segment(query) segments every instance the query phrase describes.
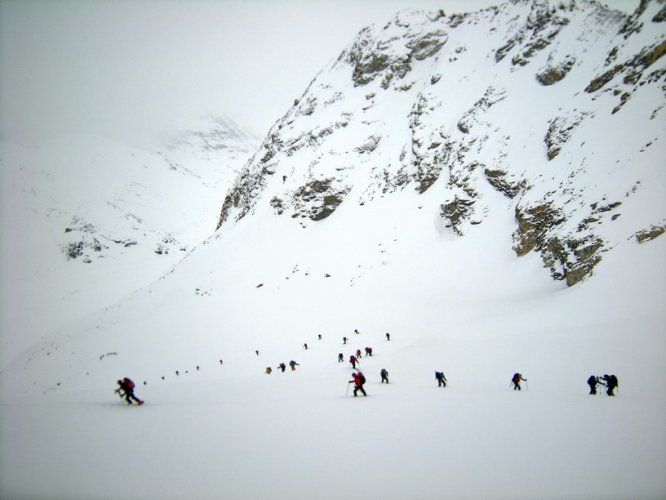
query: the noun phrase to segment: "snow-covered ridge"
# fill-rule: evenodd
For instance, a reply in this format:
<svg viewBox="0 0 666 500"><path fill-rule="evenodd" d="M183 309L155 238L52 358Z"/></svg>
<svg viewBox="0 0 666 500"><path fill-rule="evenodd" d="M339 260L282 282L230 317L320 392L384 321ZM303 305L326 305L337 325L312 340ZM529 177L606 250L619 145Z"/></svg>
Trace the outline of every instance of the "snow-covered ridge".
<svg viewBox="0 0 666 500"><path fill-rule="evenodd" d="M264 205L272 207L276 214L295 218L303 225L329 217L342 203L363 205L400 190L436 191L439 203L423 211L438 216L440 226L460 236L483 229L495 191L505 197L504 207L515 212L514 249L518 256L537 250L551 275L572 285L590 275L604 253L631 236L665 226L666 213L660 203L645 204L663 197L665 184L660 167L664 153L665 62L664 3L645 0L630 17L591 1L516 0L472 14L446 16L443 12L402 11L389 23L365 28L335 62L323 70L271 131L227 195L217 224L221 232Z"/></svg>

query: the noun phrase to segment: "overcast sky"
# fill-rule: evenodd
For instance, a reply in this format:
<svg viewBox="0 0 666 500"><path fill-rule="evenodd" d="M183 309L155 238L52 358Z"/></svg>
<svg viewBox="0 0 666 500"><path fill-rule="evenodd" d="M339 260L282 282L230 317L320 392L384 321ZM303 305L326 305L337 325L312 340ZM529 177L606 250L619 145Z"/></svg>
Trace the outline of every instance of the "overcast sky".
<svg viewBox="0 0 666 500"><path fill-rule="evenodd" d="M152 148L158 133L184 127L195 117L207 114L229 116L261 135L283 114L321 68L337 56L351 42L358 31L369 24L386 22L400 8L415 7L450 12L475 10L502 2L498 0L243 0L0 0L0 137L34 145L62 134L93 133L134 145ZM604 0L606 4L632 12L639 0Z"/></svg>

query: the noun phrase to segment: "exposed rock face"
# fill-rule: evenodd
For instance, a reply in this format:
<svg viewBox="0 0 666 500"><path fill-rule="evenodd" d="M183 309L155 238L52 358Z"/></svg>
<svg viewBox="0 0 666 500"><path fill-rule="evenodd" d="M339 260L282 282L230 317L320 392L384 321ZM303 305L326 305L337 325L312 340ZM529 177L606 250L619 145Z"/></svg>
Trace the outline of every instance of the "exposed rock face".
<svg viewBox="0 0 666 500"><path fill-rule="evenodd" d="M336 179L330 178L329 179L313 180L302 186L291 193L289 201L283 201L281 198L275 197L271 200L271 204L279 216L289 208L293 208L292 218L308 218L313 221L318 221L324 219L333 213L338 206L343 202L345 195L349 192L349 188L344 186L337 186Z"/></svg>
<svg viewBox="0 0 666 500"><path fill-rule="evenodd" d="M659 27L665 11L661 2L645 0L631 17L612 11L591 0L512 0L502 5L471 14L446 16L443 12L402 11L387 24L365 28L335 62L320 73L284 117L275 124L224 200L218 226L221 230L253 213L258 205L270 205L276 217L288 215L302 221L321 221L334 216L338 206L365 205L403 191L428 200L442 227L458 237L482 229L489 214L499 206L515 215L514 250L517 256L538 252L552 277L571 286L590 276L605 252L612 250L619 232L630 238L639 229L618 212L620 196L630 205L642 190L639 173L655 167L663 150L653 120L662 119L666 101L666 33ZM649 110L630 111L634 125L616 116L633 95L642 95L641 103L651 102ZM614 147L639 134L622 148ZM656 213L651 220L661 220L665 215Z"/></svg>
<svg viewBox="0 0 666 500"><path fill-rule="evenodd" d="M537 80L544 86L550 86L562 80L569 72L575 64L575 58L570 56L566 56L564 61L557 64L550 63L536 75Z"/></svg>
<svg viewBox="0 0 666 500"><path fill-rule="evenodd" d="M635 234L636 239L639 243L643 243L654 239L662 235L666 231L666 227L662 226L652 226L649 228L641 231Z"/></svg>

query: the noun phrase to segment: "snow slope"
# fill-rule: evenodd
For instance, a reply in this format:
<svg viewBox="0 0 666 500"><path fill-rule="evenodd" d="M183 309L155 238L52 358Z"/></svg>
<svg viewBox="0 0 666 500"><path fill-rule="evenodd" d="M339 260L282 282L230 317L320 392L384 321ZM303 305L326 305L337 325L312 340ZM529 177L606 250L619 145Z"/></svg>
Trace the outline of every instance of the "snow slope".
<svg viewBox="0 0 666 500"><path fill-rule="evenodd" d="M220 202L220 195L229 185L256 142L252 135L228 120L206 118L195 122L188 131L169 134L165 151L155 153L134 149L99 137L83 136L64 137L33 149L4 142L0 148L1 228L0 252L3 256L1 269L3 306L0 366L4 366L36 340L62 325L123 297L160 276L212 232L215 222L213 214Z"/></svg>
<svg viewBox="0 0 666 500"><path fill-rule="evenodd" d="M418 93L377 86L375 115L380 141L369 140L362 108L367 90L348 83L353 68L340 66L320 78L340 80L341 95L322 110L308 110L308 92L271 132L230 189L220 229L157 281L61 327L31 347L0 373L0 496L12 498L531 498L664 498L666 397L655 386L666 370L664 237L638 242L635 231L663 220L663 120L650 83L639 87L619 112L611 114L609 94L586 102L600 118L581 121L555 160L547 160L547 113L534 105L538 132L518 120L511 130L521 141L508 141L490 132L513 113L468 114L481 89L457 87L458 111L431 119L451 129L451 150L492 166L492 157L512 159L503 165L509 185L525 180L533 187L511 197L478 174L449 159L433 181L428 167L439 164L411 138L431 129L414 116L404 121ZM567 238L588 214L577 213L582 204L605 201L622 199L621 212L597 211L593 234L604 241L603 257L594 263L593 272L572 286L551 277L541 250L515 253L517 214L547 200L564 211L568 223L543 230ZM465 45L482 71L488 52L472 50L472 40L484 45L483 33L506 42L542 2L513 2L495 10L479 15L457 25L471 33L457 40L451 31L445 50ZM336 358L373 346L374 357L361 359L369 398L346 395L352 368ZM115 379L131 376L147 405L127 408L112 395ZM617 397L588 395L587 376L616 373L620 384ZM459 224L441 215L443 206L456 196L474 198L474 210ZM502 103L518 100L508 82L525 67L508 63L496 78L508 91ZM513 391L508 381L517 370L529 380L523 391ZM464 114L482 134L469 136L457 126ZM568 103L556 86L546 111ZM276 365L294 360L301 364L295 372L278 373ZM607 29L616 33L628 20L612 15ZM642 16L654 17L663 4L649 1ZM434 371L445 371L450 386L437 388ZM390 371L390 385L379 384L380 368ZM647 136L655 136L653 145L636 150ZM348 109L347 125L333 126ZM580 19L573 8L567 29ZM587 16L596 5L580 1ZM433 76L415 63L411 71ZM615 140L604 148L604 134ZM132 277L116 269L119 279Z"/></svg>

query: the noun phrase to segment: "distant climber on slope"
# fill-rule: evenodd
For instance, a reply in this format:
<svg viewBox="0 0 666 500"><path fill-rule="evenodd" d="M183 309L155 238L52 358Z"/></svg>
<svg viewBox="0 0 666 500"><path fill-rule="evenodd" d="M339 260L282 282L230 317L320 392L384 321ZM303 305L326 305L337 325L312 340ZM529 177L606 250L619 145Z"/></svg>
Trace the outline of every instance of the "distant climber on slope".
<svg viewBox="0 0 666 500"><path fill-rule="evenodd" d="M354 369L356 368L356 364L358 361L356 357L357 356L351 355L349 361Z"/></svg>
<svg viewBox="0 0 666 500"><path fill-rule="evenodd" d="M590 395L594 395L598 394L596 388L599 382L598 381L598 377L591 375L587 380L587 384L588 384L590 388L590 392L589 393Z"/></svg>
<svg viewBox="0 0 666 500"><path fill-rule="evenodd" d="M135 383L130 379L126 377L121 380L116 381L119 387L114 391L122 398L124 397L128 405L131 405L133 399L137 405L142 405L144 402L135 396L134 393Z"/></svg>
<svg viewBox="0 0 666 500"><path fill-rule="evenodd" d="M289 364L289 367L290 365L292 371L294 371L296 370L296 366L301 366L298 363L293 360L291 360Z"/></svg>
<svg viewBox="0 0 666 500"><path fill-rule="evenodd" d="M600 379L604 381L607 388L607 392L606 390L608 396L615 396L614 391L618 386L618 380L616 376L614 375L610 375L606 374Z"/></svg>
<svg viewBox="0 0 666 500"><path fill-rule="evenodd" d="M381 377L381 383L389 383L388 375L389 375L387 370L383 368L380 373Z"/></svg>
<svg viewBox="0 0 666 500"><path fill-rule="evenodd" d="M447 383L447 380L443 372L440 372L436 371L435 373L435 377L438 382L438 387L446 387Z"/></svg>
<svg viewBox="0 0 666 500"><path fill-rule="evenodd" d="M515 373L512 378L512 382L514 385L514 390L521 390L520 380L521 381L527 381L527 379L523 378L522 374L518 373Z"/></svg>

